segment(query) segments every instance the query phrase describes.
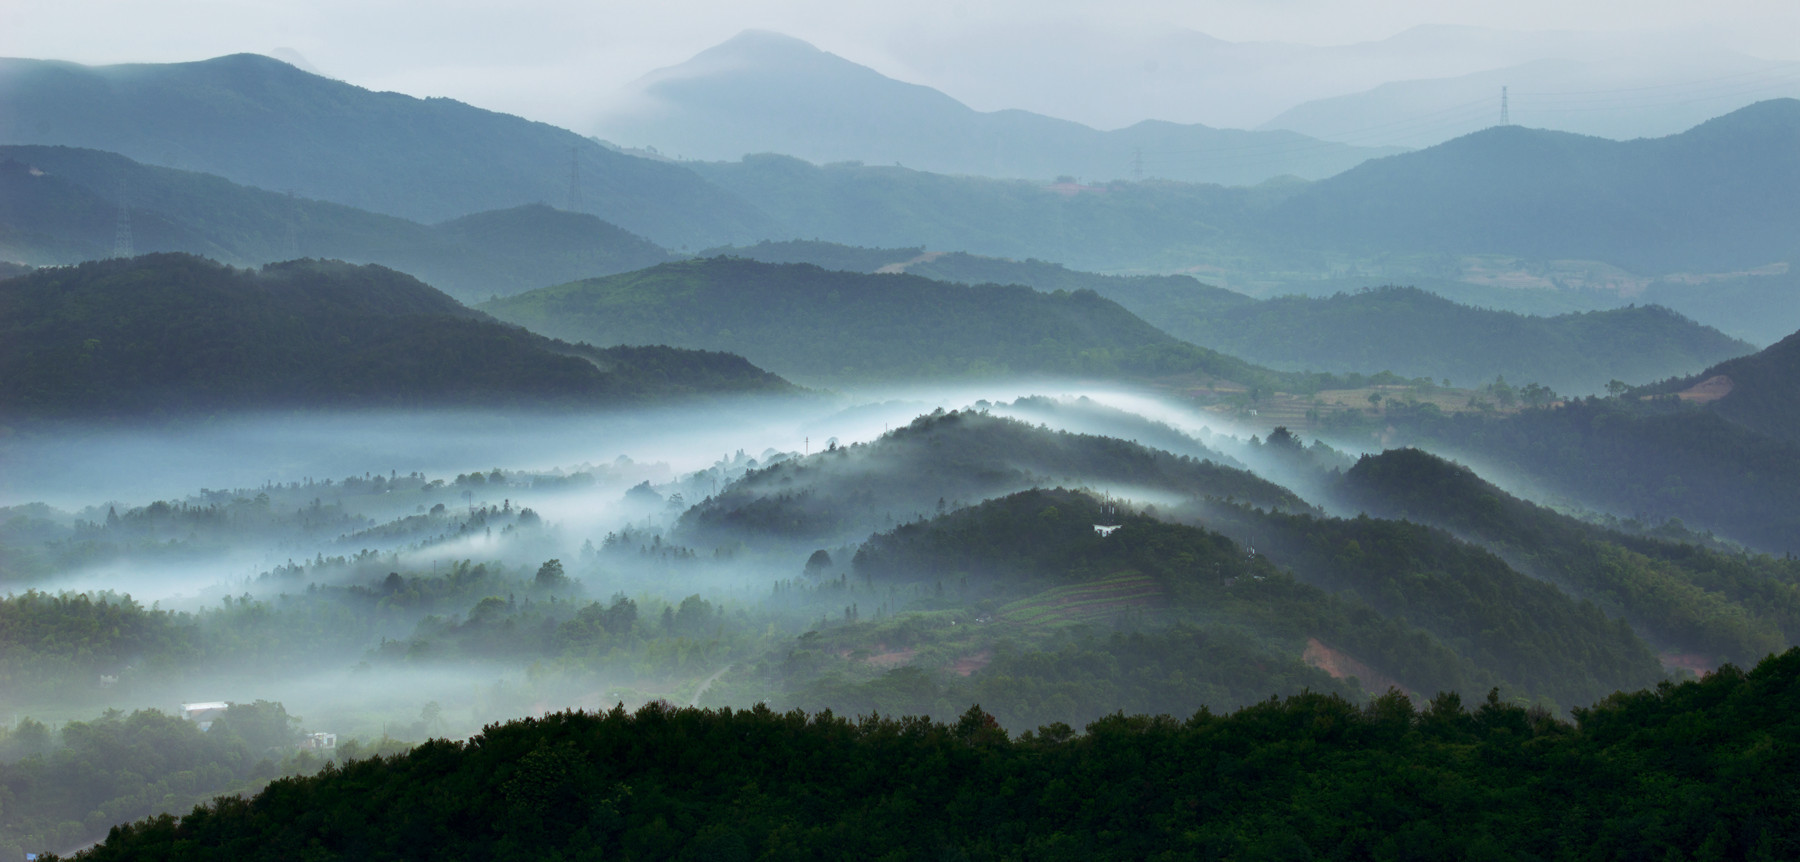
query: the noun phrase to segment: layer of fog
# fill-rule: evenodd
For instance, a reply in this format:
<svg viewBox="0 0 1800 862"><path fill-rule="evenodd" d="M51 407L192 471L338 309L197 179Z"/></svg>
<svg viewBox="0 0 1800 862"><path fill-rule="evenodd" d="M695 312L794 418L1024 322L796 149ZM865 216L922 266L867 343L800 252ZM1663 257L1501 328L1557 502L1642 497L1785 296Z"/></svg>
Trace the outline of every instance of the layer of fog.
<svg viewBox="0 0 1800 862"><path fill-rule="evenodd" d="M110 591L179 611L210 612L228 597L272 600L320 586L376 588L389 571L427 578L467 561L492 565L524 595L539 564L558 558L571 578L559 597L577 607L621 594L656 607L695 595L743 609L768 600L771 584L800 579L811 545L717 554L712 547L675 548L674 525L685 508L759 466L875 439L934 410L984 409L1067 431L1130 438L1148 422L1161 423L1229 463L1237 463L1331 511L1322 473L1257 444L1271 429L1150 391L1042 381L885 389L829 398L744 401L575 417L463 414L376 414L257 418L138 433L116 430L6 443L5 503L41 500L97 520L109 505L192 499L199 488L265 490L280 502L319 496L378 527L411 519L423 526L382 539L379 530L276 540L251 535L173 559L135 553L3 589ZM443 708L425 730L434 735L466 735L487 721L569 707L598 708L679 694L680 680L646 688L607 678L605 665L574 675L545 674L499 663L370 662L381 638L405 639L426 613L357 634L358 643L333 644L286 673L184 674L181 680L119 693L115 703L96 691L75 699L82 706L173 707L190 700L279 700L314 729L368 736L411 733L431 702ZM1133 508L1151 506L1206 519L1209 504L1159 490L1101 483L1086 490ZM1543 499L1540 488L1493 465L1466 461L1486 478L1527 499ZM329 478L414 475L389 496L351 489ZM504 470L496 482L456 484L458 475ZM843 570L859 537L829 549ZM1018 400L1027 395L1072 409L1048 410ZM1329 441L1352 459L1366 450ZM542 524L526 523L523 510L535 512ZM471 609L447 609L453 621Z"/></svg>

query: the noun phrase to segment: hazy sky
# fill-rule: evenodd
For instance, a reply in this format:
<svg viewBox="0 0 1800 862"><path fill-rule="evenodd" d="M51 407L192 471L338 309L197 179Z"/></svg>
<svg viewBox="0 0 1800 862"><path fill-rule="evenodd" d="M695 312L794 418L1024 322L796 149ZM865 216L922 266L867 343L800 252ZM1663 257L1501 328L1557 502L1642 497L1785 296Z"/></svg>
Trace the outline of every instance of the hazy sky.
<svg viewBox="0 0 1800 862"><path fill-rule="evenodd" d="M425 96L440 95L574 127L622 85L655 67L671 65L748 27L785 32L899 78L933 85L987 110L1029 95L1030 80L955 80L973 67L940 63L934 53L965 50L1022 22L1041 30L1134 36L1184 28L1227 40L1332 45L1382 39L1422 24L1456 24L1519 30L1660 30L1771 59L1800 59L1800 4L1785 0L1636 0L1629 2L1534 0L1328 2L1324 0L1011 0L979 3L942 0L873 3L838 0L664 0L660 2L570 2L562 0L0 0L0 55L98 63L193 60L230 53L292 49L325 74L368 87ZM1042 111L1055 101L1047 96L1029 107Z"/></svg>

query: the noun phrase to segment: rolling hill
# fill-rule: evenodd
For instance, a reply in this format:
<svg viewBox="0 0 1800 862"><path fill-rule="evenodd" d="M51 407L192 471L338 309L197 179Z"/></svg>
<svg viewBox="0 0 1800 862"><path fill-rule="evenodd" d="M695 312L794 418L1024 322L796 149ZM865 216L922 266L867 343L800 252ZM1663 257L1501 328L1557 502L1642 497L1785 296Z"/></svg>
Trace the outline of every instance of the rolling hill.
<svg viewBox="0 0 1800 862"><path fill-rule="evenodd" d="M1333 175L1366 159L1399 151L1323 142L1292 132L1250 132L1147 120L1111 132L1022 110L976 111L935 89L898 81L796 39L771 32L747 31L678 65L654 71L634 84L619 106L600 118L595 131L602 137L632 146L650 146L691 160L735 160L747 154L773 152L821 163L847 161L903 165L936 173L1049 180L1060 175L1105 180L1131 177L1145 150L1153 157L1149 176L1180 181L1248 185L1286 174L1312 179Z"/></svg>
<svg viewBox="0 0 1800 862"><path fill-rule="evenodd" d="M0 144L66 145L115 152L145 163L213 173L236 182L424 222L434 222L541 201L569 205L572 161L579 166L581 209L666 245L705 245L765 238L771 223L754 206L708 184L678 166L627 156L566 130L446 99L418 99L396 93L379 93L308 73L266 56L239 54L197 62L90 67L46 60L0 59Z"/></svg>
<svg viewBox="0 0 1800 862"><path fill-rule="evenodd" d="M722 257L665 264L642 271L545 288L482 304L483 311L553 337L603 344L654 343L734 351L784 376L805 381L843 383L1036 375L1139 376L1195 374L1272 387L1302 388L1310 382L1298 376L1284 377L1168 336L1093 292L1043 294L1026 287L952 285L915 276L834 272L805 264L771 264Z"/></svg>
<svg viewBox="0 0 1800 862"><path fill-rule="evenodd" d="M0 147L0 255L37 265L60 265L108 257L114 253L123 191L134 252L189 252L243 267L307 256L379 264L411 274L466 302L582 278L634 270L668 260L669 254L649 241L588 214L568 212L537 204L475 214L430 226L341 205L242 186L216 176L144 165L114 154L68 147Z"/></svg>
<svg viewBox="0 0 1800 862"><path fill-rule="evenodd" d="M650 398L708 392L791 391L792 386L732 355L661 348L594 349L562 344L499 323L412 278L380 267L305 260L240 271L190 254L157 254L43 270L0 283L0 403L8 420L170 418L236 409L362 407L579 407L635 402Z"/></svg>
<svg viewBox="0 0 1800 862"><path fill-rule="evenodd" d="M821 242L788 241L713 251L767 261L805 261L832 268L908 273L954 283L1022 284L1044 292L1091 290L1176 337L1277 369L1353 373L1386 369L1407 378L1449 378L1461 386L1476 386L1502 375L1517 383L1538 382L1563 392L1600 392L1613 380L1637 382L1657 380L1755 350L1753 346L1654 305L1541 317L1461 305L1422 290L1393 287L1320 297L1286 296L1261 300L1205 284L1187 275L1123 276L1087 273L1036 259L1020 261L919 248L856 248Z"/></svg>

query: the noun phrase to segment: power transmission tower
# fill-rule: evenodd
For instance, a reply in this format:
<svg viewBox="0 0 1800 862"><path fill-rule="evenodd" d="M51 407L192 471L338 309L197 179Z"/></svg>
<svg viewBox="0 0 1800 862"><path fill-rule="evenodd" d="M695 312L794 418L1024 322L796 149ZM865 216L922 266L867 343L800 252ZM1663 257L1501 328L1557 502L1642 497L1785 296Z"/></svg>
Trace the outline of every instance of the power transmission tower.
<svg viewBox="0 0 1800 862"><path fill-rule="evenodd" d="M126 190L126 181L121 178L119 186L118 207L113 258L130 258L135 256Z"/></svg>
<svg viewBox="0 0 1800 862"><path fill-rule="evenodd" d="M1510 124L1508 101L1508 87L1503 85L1500 109L1500 126L1506 126Z"/></svg>
<svg viewBox="0 0 1800 862"><path fill-rule="evenodd" d="M1134 182L1143 180L1143 169L1142 148L1135 148L1131 168Z"/></svg>
<svg viewBox="0 0 1800 862"><path fill-rule="evenodd" d="M570 173L567 209L572 212L581 211L583 205L580 183L579 158L580 147L571 147Z"/></svg>

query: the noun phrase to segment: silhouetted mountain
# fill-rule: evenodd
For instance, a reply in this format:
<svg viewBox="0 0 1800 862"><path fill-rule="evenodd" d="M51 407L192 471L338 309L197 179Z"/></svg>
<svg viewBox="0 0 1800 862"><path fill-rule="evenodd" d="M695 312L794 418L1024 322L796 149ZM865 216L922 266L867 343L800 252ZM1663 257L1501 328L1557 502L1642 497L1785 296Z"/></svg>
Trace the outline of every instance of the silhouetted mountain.
<svg viewBox="0 0 1800 862"><path fill-rule="evenodd" d="M900 82L793 38L771 32L747 31L680 64L653 72L634 84L631 96L596 125L600 136L634 146L649 145L689 159L734 160L751 153L776 152L816 162L862 161L874 164L900 164L937 173L1048 179L1061 175L1106 180L1144 175L1188 182L1252 184L1283 175L1317 178L1335 174L1366 159L1398 151L1323 142L1292 132L1247 132L1148 120L1110 132L1021 110L979 112L932 88ZM1143 152L1151 153L1151 169L1143 169Z"/></svg>
<svg viewBox="0 0 1800 862"><path fill-rule="evenodd" d="M716 258L666 264L642 271L546 288L483 304L484 311L555 337L601 344L652 343L730 350L793 379L841 382L989 377L1012 375L1148 376L1194 374L1291 389L1306 385L1298 376L1283 377L1224 355L1178 341L1090 291L1051 296L1020 286L958 286L915 276L834 272L805 264L768 264L742 259Z"/></svg>
<svg viewBox="0 0 1800 862"><path fill-rule="evenodd" d="M66 264L111 256L119 224L121 192L127 207L134 252L180 251L201 254L233 265L254 265L304 256L383 265L407 272L463 300L484 299L581 278L634 270L670 259L667 253L652 243L589 214L565 212L538 203L472 215L430 227L341 205L245 187L215 176L143 165L114 154L66 147L0 147L0 254L39 265Z"/></svg>
<svg viewBox="0 0 1800 862"><path fill-rule="evenodd" d="M147 163L204 171L238 182L427 222L537 202L570 203L572 159L579 167L581 208L665 244L703 245L764 238L769 223L753 206L703 182L681 167L623 155L569 131L439 98L421 100L396 93L377 93L305 72L265 56L239 54L200 62L89 67L64 62L0 59L0 144L62 144L116 152Z"/></svg>
<svg viewBox="0 0 1800 862"><path fill-rule="evenodd" d="M1800 243L1800 148L1800 100L1780 99L1758 103L1669 137L1621 142L1511 126L1495 127L1421 151L1375 160L1305 188L1275 208L1262 223L1266 232L1306 247L1388 253L1500 253L1540 260L1569 259L1600 260L1642 273L1737 270L1789 259Z"/></svg>
<svg viewBox="0 0 1800 862"><path fill-rule="evenodd" d="M188 254L159 254L44 270L0 283L0 401L10 419L160 417L246 408L596 406L692 392L787 391L790 385L734 356L663 348L596 349L562 344L504 325L403 274L379 267L307 260L242 271Z"/></svg>

